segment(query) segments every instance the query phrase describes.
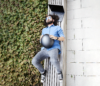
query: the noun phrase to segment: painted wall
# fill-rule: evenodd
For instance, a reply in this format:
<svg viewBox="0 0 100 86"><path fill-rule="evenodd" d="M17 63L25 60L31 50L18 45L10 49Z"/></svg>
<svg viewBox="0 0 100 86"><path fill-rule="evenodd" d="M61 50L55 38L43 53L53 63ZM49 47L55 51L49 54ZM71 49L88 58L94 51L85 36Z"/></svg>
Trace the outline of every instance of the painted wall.
<svg viewBox="0 0 100 86"><path fill-rule="evenodd" d="M67 26L66 24L67 30L66 29L67 33L67 67L66 65L67 69L67 86L100 86L100 0L67 0Z"/></svg>

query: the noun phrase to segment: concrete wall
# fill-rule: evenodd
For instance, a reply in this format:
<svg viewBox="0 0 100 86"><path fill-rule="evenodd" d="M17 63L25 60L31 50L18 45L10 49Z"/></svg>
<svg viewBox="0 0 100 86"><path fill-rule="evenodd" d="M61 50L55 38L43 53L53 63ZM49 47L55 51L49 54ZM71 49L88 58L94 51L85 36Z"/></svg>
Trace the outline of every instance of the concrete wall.
<svg viewBox="0 0 100 86"><path fill-rule="evenodd" d="M67 86L100 86L100 0L67 0L67 25L66 23L67 30L66 28L67 34L67 67L66 65L67 69Z"/></svg>

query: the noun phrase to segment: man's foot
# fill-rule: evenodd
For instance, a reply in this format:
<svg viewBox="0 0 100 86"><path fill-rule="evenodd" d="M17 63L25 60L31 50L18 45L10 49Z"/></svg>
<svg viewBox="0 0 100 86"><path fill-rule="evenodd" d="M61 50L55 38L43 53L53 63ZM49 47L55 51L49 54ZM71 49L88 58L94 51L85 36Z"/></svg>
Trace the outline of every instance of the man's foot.
<svg viewBox="0 0 100 86"><path fill-rule="evenodd" d="M45 71L42 75L41 73L41 81L42 83L45 82L46 73L46 69Z"/></svg>
<svg viewBox="0 0 100 86"><path fill-rule="evenodd" d="M61 73L58 74L58 78L61 82L63 79L63 74Z"/></svg>

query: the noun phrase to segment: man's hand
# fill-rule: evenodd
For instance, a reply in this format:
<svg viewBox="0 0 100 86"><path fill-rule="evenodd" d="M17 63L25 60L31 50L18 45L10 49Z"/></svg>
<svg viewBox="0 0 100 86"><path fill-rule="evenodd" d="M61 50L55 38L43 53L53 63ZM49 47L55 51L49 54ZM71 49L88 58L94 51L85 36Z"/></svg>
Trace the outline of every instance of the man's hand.
<svg viewBox="0 0 100 86"><path fill-rule="evenodd" d="M42 34L40 37L40 40L43 36Z"/></svg>
<svg viewBox="0 0 100 86"><path fill-rule="evenodd" d="M40 37L40 42L41 44L41 39L43 36L42 34Z"/></svg>
<svg viewBox="0 0 100 86"><path fill-rule="evenodd" d="M52 35L49 35L51 39L55 39L56 40L58 38Z"/></svg>

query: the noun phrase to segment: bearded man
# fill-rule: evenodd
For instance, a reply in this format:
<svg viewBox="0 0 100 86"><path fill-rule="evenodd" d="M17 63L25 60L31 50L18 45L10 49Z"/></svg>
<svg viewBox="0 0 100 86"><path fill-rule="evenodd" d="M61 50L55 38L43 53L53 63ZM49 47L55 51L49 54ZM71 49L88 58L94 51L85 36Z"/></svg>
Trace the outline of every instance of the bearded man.
<svg viewBox="0 0 100 86"><path fill-rule="evenodd" d="M65 37L62 30L60 26L57 25L57 23L59 19L60 18L56 15L48 15L44 21L44 23L46 27L42 29L42 32L40 38L40 44L41 42L41 38L42 38L44 34L49 34L50 38L53 39L54 39L54 43L52 47L49 48L41 47L41 49L32 59L32 64L38 69L41 74L41 82L44 82L45 81L46 71L48 71L44 69L40 62L45 59L49 57L50 59L51 64L53 64L53 65L56 69L58 74L59 80L63 80L63 76L62 71L60 67L60 64L58 60L58 54L62 54L61 53L60 43L58 42L66 40L65 39Z"/></svg>

